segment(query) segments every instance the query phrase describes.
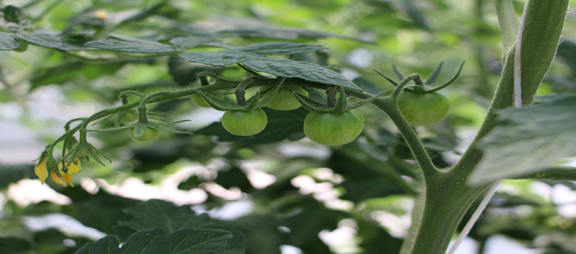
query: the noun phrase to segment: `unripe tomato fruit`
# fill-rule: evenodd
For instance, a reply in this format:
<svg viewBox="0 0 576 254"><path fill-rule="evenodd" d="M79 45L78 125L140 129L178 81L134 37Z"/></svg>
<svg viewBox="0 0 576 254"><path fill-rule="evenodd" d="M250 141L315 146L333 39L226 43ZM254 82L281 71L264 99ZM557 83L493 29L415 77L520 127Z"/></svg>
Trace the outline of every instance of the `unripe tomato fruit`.
<svg viewBox="0 0 576 254"><path fill-rule="evenodd" d="M123 122L126 123L130 123L135 121L138 120L138 116L139 117L137 112L133 110L130 110L126 112L122 119Z"/></svg>
<svg viewBox="0 0 576 254"><path fill-rule="evenodd" d="M133 128L131 129L130 130L130 135L133 139L138 141L145 142L153 140L159 135L159 130L150 128L145 128L144 132L143 133L140 137L136 138L134 133L135 129Z"/></svg>
<svg viewBox="0 0 576 254"><path fill-rule="evenodd" d="M444 118L449 108L449 100L443 95L435 92L419 94L407 90L403 90L398 97L398 106L400 111L408 123L413 126L420 125L430 125L438 122Z"/></svg>
<svg viewBox="0 0 576 254"><path fill-rule="evenodd" d="M287 111L295 109L301 106L300 102L296 98L292 93L292 92L285 89L280 89L272 99L265 105L268 107L276 110ZM288 88L288 89L296 92L303 95L307 96L310 94L305 89L300 87L294 88Z"/></svg>
<svg viewBox="0 0 576 254"><path fill-rule="evenodd" d="M227 111L223 116L221 121L223 126L226 130L232 134L240 136L251 136L259 133L266 127L267 123L267 117L265 113L262 109L259 108L252 111Z"/></svg>
<svg viewBox="0 0 576 254"><path fill-rule="evenodd" d="M207 108L211 108L211 107L204 99L201 95L197 94L196 94L192 96L191 97L191 101L196 105L200 107ZM209 95L220 99L224 99L224 94L214 93L209 93Z"/></svg>
<svg viewBox="0 0 576 254"><path fill-rule="evenodd" d="M355 110L350 110L343 113L310 112L306 117L304 123L304 131L307 137L316 142L322 144L332 146L342 145L350 142L357 138L364 128L364 119L361 113Z"/></svg>

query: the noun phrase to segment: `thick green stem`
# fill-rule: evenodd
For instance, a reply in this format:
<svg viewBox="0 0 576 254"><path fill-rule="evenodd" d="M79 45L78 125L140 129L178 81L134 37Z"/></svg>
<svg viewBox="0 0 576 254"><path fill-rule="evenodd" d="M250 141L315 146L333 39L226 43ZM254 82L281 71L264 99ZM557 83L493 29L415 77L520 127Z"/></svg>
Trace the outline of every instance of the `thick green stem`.
<svg viewBox="0 0 576 254"><path fill-rule="evenodd" d="M479 196L486 187L470 187L466 185L464 180L451 178L448 177L434 183L434 185L427 185L423 208L419 210L414 210L412 217L413 223L417 223L408 236L411 240L404 245L401 254L444 254L462 218L475 199Z"/></svg>
<svg viewBox="0 0 576 254"><path fill-rule="evenodd" d="M397 127L413 154L415 159L423 173L424 178L427 183L429 179L440 176L441 174L436 168L428 155L426 150L413 130L403 117L398 109L396 100L389 98L383 98L372 101L372 103L387 114Z"/></svg>

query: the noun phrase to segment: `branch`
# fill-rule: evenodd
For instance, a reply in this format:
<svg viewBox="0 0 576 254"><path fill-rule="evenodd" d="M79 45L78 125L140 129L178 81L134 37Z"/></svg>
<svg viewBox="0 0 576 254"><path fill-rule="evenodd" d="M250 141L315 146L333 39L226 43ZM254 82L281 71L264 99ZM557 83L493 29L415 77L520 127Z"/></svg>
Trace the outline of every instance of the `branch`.
<svg viewBox="0 0 576 254"><path fill-rule="evenodd" d="M520 176L513 178L514 179L526 179L543 180L566 181L576 181L576 167L564 166L554 166L542 170L536 173Z"/></svg>

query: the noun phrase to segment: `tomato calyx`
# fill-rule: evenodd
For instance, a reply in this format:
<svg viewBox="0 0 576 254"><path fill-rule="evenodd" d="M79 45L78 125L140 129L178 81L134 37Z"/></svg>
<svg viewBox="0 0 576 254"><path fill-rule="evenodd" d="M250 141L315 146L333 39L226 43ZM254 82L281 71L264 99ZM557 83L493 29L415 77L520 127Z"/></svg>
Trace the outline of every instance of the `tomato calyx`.
<svg viewBox="0 0 576 254"><path fill-rule="evenodd" d="M215 109L222 111L242 111L249 112L264 106L273 98L282 87L283 82L284 84L285 78L276 86L272 88L262 91L262 94L259 90L254 96L247 100L245 98L245 88L249 83L254 82L259 79L255 77L251 77L242 81L237 87L234 93L236 97L236 102L233 102L215 97L206 92L199 90L197 92L204 100L208 104Z"/></svg>
<svg viewBox="0 0 576 254"><path fill-rule="evenodd" d="M310 98L302 94L292 91L296 98L301 104L304 108L310 111L314 112L337 113L343 113L349 110L355 109L368 103L372 101L389 92L390 90L385 91L377 94L369 98L363 100L357 103L350 105L348 104L346 92L344 87L340 87L339 94L333 86L326 91L328 97L326 103L321 103Z"/></svg>
<svg viewBox="0 0 576 254"><path fill-rule="evenodd" d="M415 85L405 85L402 89L408 90L414 93L422 94L427 93L432 93L438 91L447 87L453 83L457 79L460 74L464 64L467 61L463 61L457 70L456 74L442 85L435 85L440 75L442 69L443 63L442 61L438 66L432 73L428 79L423 83L420 78L414 79ZM389 82L395 86L399 86L395 81L376 70L375 71ZM400 80L404 80L404 76L393 64L393 69L396 75Z"/></svg>

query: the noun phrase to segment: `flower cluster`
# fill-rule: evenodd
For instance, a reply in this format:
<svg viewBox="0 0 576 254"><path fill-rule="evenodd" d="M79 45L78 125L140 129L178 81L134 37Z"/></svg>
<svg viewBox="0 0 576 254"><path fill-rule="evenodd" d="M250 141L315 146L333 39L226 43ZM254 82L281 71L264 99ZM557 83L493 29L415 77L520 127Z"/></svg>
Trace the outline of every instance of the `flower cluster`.
<svg viewBox="0 0 576 254"><path fill-rule="evenodd" d="M63 161L58 164L58 169L60 176L54 171L49 172L46 163L45 159L39 162L35 168L35 173L43 185L49 174L53 181L65 187L67 186L66 182L72 186L73 186L72 179L72 174L77 172L81 170L81 163L79 159L75 158L70 165L66 167L66 163Z"/></svg>

